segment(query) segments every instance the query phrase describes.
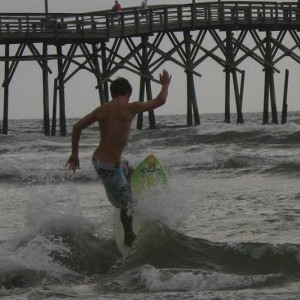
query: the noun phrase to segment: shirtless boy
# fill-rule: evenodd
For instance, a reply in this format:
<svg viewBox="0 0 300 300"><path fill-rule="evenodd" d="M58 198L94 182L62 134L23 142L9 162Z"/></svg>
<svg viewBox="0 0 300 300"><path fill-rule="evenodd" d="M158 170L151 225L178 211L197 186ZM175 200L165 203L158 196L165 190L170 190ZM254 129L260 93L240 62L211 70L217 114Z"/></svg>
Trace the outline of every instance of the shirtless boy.
<svg viewBox="0 0 300 300"><path fill-rule="evenodd" d="M135 239L135 235L132 228L132 209L133 201L131 191L129 185L129 179L132 169L126 160L122 157L122 153L128 141L132 121L138 113L152 110L163 105L166 101L168 94L168 90L171 79L171 75L165 70L160 75L161 90L155 99L144 102L137 101L128 103L132 92L132 87L126 79L122 78L118 78L111 83L110 89L112 100L99 107L81 119L73 126L72 139L72 151L66 165L69 165L69 169L75 172L80 166L79 158L78 154L79 150L79 142L82 130L94 123L98 121L100 133L100 143L93 155L92 161L95 168L103 183L108 198L112 205L121 209L120 217L125 233L124 243L130 247Z"/></svg>

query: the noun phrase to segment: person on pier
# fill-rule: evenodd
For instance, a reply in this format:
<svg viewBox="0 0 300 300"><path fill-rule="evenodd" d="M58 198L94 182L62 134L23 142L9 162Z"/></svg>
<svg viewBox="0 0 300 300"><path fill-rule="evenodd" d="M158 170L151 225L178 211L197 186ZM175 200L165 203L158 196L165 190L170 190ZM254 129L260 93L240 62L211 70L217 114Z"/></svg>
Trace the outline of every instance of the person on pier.
<svg viewBox="0 0 300 300"><path fill-rule="evenodd" d="M115 13L120 13L122 10L120 3L117 1L115 1L115 3L113 7L112 6L112 11ZM120 25L120 15L118 14L116 15L114 15L111 20L111 26L114 26L114 21L117 20L119 25Z"/></svg>
<svg viewBox="0 0 300 300"><path fill-rule="evenodd" d="M141 17L145 16L146 14L147 4L147 0L143 0L141 3L141 11L142 9Z"/></svg>
<svg viewBox="0 0 300 300"><path fill-rule="evenodd" d="M80 166L78 153L79 151L79 143L82 130L91 125L97 122L99 126L100 134L100 142L92 157L92 162L103 183L108 198L112 205L121 209L120 217L125 233L124 243L130 247L135 239L135 235L132 228L132 220L133 202L131 190L129 184L130 176L133 170L128 162L122 155L124 149L129 139L131 124L136 115L143 112L152 110L165 104L168 94L168 90L171 80L171 76L165 69L160 76L161 89L156 98L145 102L136 101L129 103L132 92L132 87L126 78L118 78L112 82L110 88L112 100L97 108L81 119L73 126L72 139L72 152L66 164L74 173Z"/></svg>
<svg viewBox="0 0 300 300"><path fill-rule="evenodd" d="M147 0L143 0L141 3L141 8L143 9L147 9Z"/></svg>

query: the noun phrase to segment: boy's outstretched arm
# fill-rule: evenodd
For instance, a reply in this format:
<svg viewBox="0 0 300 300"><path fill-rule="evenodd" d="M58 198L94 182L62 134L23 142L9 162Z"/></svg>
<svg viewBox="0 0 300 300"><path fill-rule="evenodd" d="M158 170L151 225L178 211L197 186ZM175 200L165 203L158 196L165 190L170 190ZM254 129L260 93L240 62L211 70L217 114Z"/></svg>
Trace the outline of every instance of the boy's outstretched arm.
<svg viewBox="0 0 300 300"><path fill-rule="evenodd" d="M168 95L169 84L170 84L172 77L168 72L167 70L163 70L163 72L159 75L160 77L161 89L155 99L149 100L145 102L134 102L131 104L134 108L134 112L137 113L151 110L157 108L161 106L166 102Z"/></svg>
<svg viewBox="0 0 300 300"><path fill-rule="evenodd" d="M71 145L72 143L72 151L70 156L66 164L67 167L69 164L69 170L71 170L74 172L78 169L80 168L80 164L79 157L78 152L79 154L79 143L81 135L82 130L97 121L96 114L96 110L91 113L87 115L77 122L73 127Z"/></svg>

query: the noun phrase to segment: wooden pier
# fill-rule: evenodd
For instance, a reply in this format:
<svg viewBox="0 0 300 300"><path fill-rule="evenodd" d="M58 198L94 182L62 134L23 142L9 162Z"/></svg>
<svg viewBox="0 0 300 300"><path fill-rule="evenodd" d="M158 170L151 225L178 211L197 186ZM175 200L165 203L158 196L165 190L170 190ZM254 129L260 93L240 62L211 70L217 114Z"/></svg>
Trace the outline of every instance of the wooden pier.
<svg viewBox="0 0 300 300"><path fill-rule="evenodd" d="M192 4L151 6L146 11L136 7L124 9L120 14L106 11L74 14L48 13L44 14L30 13L0 13L0 48L4 54L0 58L4 65L2 134L8 134L9 85L20 61L32 61L39 64L42 70L43 82L44 135L56 134L56 113L59 106L60 134L66 136L65 91L65 84L83 68L95 75L101 105L109 100L108 81L121 68L140 76L140 102L152 98L151 81L155 81L153 75L167 60L184 69L187 82L187 125L200 125L200 118L194 81L194 76L201 76L197 69L205 59L210 58L219 63L225 74L225 122L230 122L230 90L233 85L238 123L244 123L242 110L245 70L240 69L240 65L247 59L252 59L263 67L265 74L263 109L263 124L269 123L269 106L271 110L272 122L278 124L278 117L274 79L274 72L281 72L276 67L277 63L287 56L300 64L300 57L297 53L300 43L300 9L297 2L264 2L246 1L240 2L227 1L191 3ZM49 75L52 71L48 64L49 60L57 60L57 75L54 84L52 127L50 123L49 100ZM282 115L281 122L286 122L287 106L288 70L286 70ZM150 128L155 128L155 118L153 110L149 115ZM143 128L143 114L139 114L137 122L137 129ZM214 42L213 46L208 46L204 43L208 38ZM77 67L75 71L70 71L70 65ZM169 49L163 49L166 42L170 45ZM25 50L31 54L25 56ZM15 50L12 54L11 47Z"/></svg>

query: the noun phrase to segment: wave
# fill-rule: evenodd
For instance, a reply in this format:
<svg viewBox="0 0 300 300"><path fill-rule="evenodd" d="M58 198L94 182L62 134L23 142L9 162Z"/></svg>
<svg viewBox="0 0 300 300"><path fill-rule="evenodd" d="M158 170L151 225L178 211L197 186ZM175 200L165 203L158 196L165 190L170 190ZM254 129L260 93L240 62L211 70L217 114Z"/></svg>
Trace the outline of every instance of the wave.
<svg viewBox="0 0 300 300"><path fill-rule="evenodd" d="M227 144L248 145L277 145L277 147L284 147L287 145L296 145L300 143L300 136L299 132L282 131L280 130L276 131L254 130L232 130L231 126L231 130L221 131L213 133L206 133L199 130L199 135L190 135L186 137L185 142L186 145L205 144Z"/></svg>
<svg viewBox="0 0 300 300"><path fill-rule="evenodd" d="M294 176L292 175L298 176L300 172L300 162L296 162L289 161L285 162L281 162L273 166L270 166L261 171L263 173L275 174L277 175Z"/></svg>
<svg viewBox="0 0 300 300"><path fill-rule="evenodd" d="M279 245L256 243L239 243L233 244L212 242L207 240L188 237L158 223L151 224L138 241L135 252L124 259L122 264L117 265L105 282L105 288L109 290L128 292L135 290L139 290L155 292L168 291L196 291L234 289L277 286L283 282L299 280L299 273L300 269L299 256L300 245L285 244Z"/></svg>
<svg viewBox="0 0 300 300"><path fill-rule="evenodd" d="M283 174L293 170L292 174L297 174L300 162L297 158L299 154L298 145L300 141L300 127L296 119L285 125L262 125L254 122L241 125L225 124L214 119L197 127L186 127L175 125L171 117L166 117L157 130L133 130L130 142L127 150L134 164L138 159L142 159L146 152L159 153L165 166L189 172L206 171L232 171L236 175L254 172L275 173ZM74 174L67 171L64 167L70 152L70 137L42 137L38 135L31 135L1 136L0 154L2 158L0 165L0 183L49 184L63 182L91 182L95 180L96 176L90 161L91 156L96 146L97 136L93 131L91 135L85 135L80 145L80 152L81 166L85 168ZM31 128L38 121L34 120L27 125ZM96 127L88 130L95 131Z"/></svg>
<svg viewBox="0 0 300 300"><path fill-rule="evenodd" d="M198 268L208 270L230 272L237 274L267 274L271 273L292 274L299 274L300 268L299 256L300 252L300 245L286 244L250 243L238 243L234 244L211 242L207 240L190 237L179 233L163 225L157 224L145 233L145 237L138 246L137 251L132 259L137 261L140 259L147 263L160 268Z"/></svg>
<svg viewBox="0 0 300 300"><path fill-rule="evenodd" d="M59 214L55 217L50 217L43 222L37 227L33 227L22 233L10 239L0 243L0 289L23 288L37 285L43 283L53 284L72 283L77 283L87 279L87 274L102 274L107 272L120 256L113 240L98 238L93 234L90 225L80 218L63 214Z"/></svg>
<svg viewBox="0 0 300 300"><path fill-rule="evenodd" d="M142 266L132 269L121 274L119 276L109 277L102 286L102 289L115 292L131 292L135 291L146 292L192 292L215 291L243 289L261 287L259 288L274 286L282 282L282 276L273 274L263 275L242 275L228 274L216 271L212 272L193 269L186 269L174 268L170 269L166 268L162 269L156 268L150 265L142 265ZM217 299L223 299L222 295L221 298L218 297ZM199 299L198 297L191 299Z"/></svg>
<svg viewBox="0 0 300 300"><path fill-rule="evenodd" d="M60 153L52 154L50 151L49 154L28 153L20 155L8 155L1 160L0 165L0 183L9 183L38 184L52 184L70 182L94 182L97 178L96 173L93 168L89 155L81 157L81 162L84 167L86 167L75 173L69 171L65 165L68 158L68 154Z"/></svg>
<svg viewBox="0 0 300 300"><path fill-rule="evenodd" d="M300 270L299 254L300 245L292 244L244 243L219 243L197 238L190 237L173 230L158 222L150 221L145 228L142 235L137 241L134 252L128 256L122 257L112 239L100 237L95 235L90 225L80 218L64 215L58 215L47 220L37 228L32 229L0 244L1 259L0 282L0 287L7 289L12 288L22 288L36 285L42 283L75 283L82 280L98 282L101 278L102 289L133 290L139 289L152 290L174 290L199 289L199 283L204 288L212 288L215 281L215 289L245 287L275 283L282 278L299 278ZM215 279L221 281L216 285Z"/></svg>
<svg viewBox="0 0 300 300"><path fill-rule="evenodd" d="M36 185L66 183L70 182L71 183L79 183L96 182L98 179L92 171L91 174L84 174L76 175L69 173L71 172L65 173L56 173L52 171L47 172L43 172L43 174L29 174L31 173L25 174L0 174L0 183L19 183L32 185Z"/></svg>
<svg viewBox="0 0 300 300"><path fill-rule="evenodd" d="M261 144L263 145L276 144L285 146L290 144L292 145L300 143L300 125L294 121L284 125L264 125L253 122L242 124L227 124L223 122L217 123L215 119L207 123L204 123L196 127L179 126L175 126L168 124L158 126L156 130L151 130L133 131L131 138L132 143L144 142L147 147L148 143L151 147L151 142L160 147L166 146L173 147L178 147L191 146L201 144L215 145L216 144L230 144L234 143L239 144Z"/></svg>
<svg viewBox="0 0 300 300"><path fill-rule="evenodd" d="M176 174L178 172L197 174L201 172L227 173L233 176L237 176L254 173L269 174L281 176L298 176L300 169L300 161L293 151L285 151L270 149L239 149L231 147L223 148L217 148L203 147L199 150L192 147L180 151L174 150L173 154L169 151L165 153L160 151L159 156L161 160L170 174ZM74 173L65 168L65 160L59 157L56 158L54 163L44 161L43 157L40 158L36 157L29 162L4 158L0 164L0 183L13 183L31 185L37 185L68 183L93 183L99 182L99 178L95 172L89 158L81 164L85 167ZM137 164L136 160L142 159L144 152L139 156L142 158L134 157L131 161L133 166Z"/></svg>

